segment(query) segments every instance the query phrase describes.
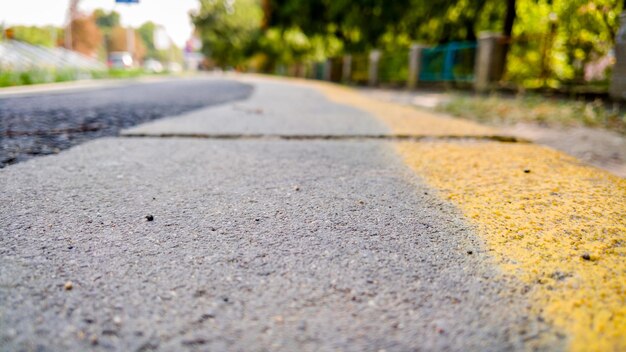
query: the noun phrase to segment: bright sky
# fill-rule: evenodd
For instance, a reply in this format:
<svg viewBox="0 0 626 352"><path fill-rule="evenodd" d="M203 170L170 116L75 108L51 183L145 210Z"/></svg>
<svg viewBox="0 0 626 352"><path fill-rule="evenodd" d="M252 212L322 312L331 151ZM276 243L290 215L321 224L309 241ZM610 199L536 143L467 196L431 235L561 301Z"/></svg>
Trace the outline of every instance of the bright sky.
<svg viewBox="0 0 626 352"><path fill-rule="evenodd" d="M140 4L115 4L115 0L82 0L79 6L81 11L89 13L97 8L102 8L107 11L115 10L121 14L122 25L137 27L143 23L150 20L165 27L168 33L175 43L181 47L190 36L192 29L188 14L190 10L198 8L199 0L140 0ZM0 0L0 23L7 25L50 25L62 26L64 22L69 0Z"/></svg>

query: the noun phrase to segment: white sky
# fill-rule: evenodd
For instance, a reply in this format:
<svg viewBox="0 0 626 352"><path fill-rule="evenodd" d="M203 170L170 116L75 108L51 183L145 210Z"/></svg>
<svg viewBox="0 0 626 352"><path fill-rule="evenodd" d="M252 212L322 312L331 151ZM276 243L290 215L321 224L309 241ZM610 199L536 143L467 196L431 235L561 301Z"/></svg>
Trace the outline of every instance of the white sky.
<svg viewBox="0 0 626 352"><path fill-rule="evenodd" d="M199 0L140 0L140 4L115 4L115 0L82 0L79 6L81 11L88 13L97 8L102 8L107 11L114 10L120 13L122 25L137 27L149 20L164 26L170 36L177 45L182 46L189 37L192 31L192 26L189 19L188 12L199 7ZM51 25L62 26L64 22L69 0L0 0L0 23L7 25Z"/></svg>

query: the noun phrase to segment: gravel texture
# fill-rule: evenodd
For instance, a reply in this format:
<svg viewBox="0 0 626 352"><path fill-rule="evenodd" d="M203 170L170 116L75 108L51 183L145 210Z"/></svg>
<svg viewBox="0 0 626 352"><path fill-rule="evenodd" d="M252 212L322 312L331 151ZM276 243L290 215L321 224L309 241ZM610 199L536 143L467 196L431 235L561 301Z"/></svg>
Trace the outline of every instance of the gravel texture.
<svg viewBox="0 0 626 352"><path fill-rule="evenodd" d="M493 269L486 251L458 213L412 175L387 142L335 141L218 141L190 139L104 139L86 143L61 154L28 161L0 170L0 192L6 201L0 203L0 345L2 350L103 350L327 351L524 350L540 347L545 326L527 313L525 293L516 291Z"/></svg>
<svg viewBox="0 0 626 352"><path fill-rule="evenodd" d="M92 139L107 136L115 136L122 129L166 116L176 115L192 110L229 101L246 98L252 91L251 86L231 81L212 79L179 80L181 79L154 83L137 83L116 87L79 92L47 94L31 96L0 98L0 168L18 162L40 155L52 154Z"/></svg>

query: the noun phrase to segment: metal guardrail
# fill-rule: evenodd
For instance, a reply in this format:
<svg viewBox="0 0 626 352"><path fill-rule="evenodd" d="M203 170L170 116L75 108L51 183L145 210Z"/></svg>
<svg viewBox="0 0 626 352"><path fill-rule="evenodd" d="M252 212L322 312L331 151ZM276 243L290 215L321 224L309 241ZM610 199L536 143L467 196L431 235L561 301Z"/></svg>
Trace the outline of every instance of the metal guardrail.
<svg viewBox="0 0 626 352"><path fill-rule="evenodd" d="M73 51L67 50L63 48L50 48L32 45L23 42L12 40L7 41L0 41L0 71L10 71L19 72L33 70L64 70L87 71L102 71L107 69L106 65L94 59Z"/></svg>
<svg viewBox="0 0 626 352"><path fill-rule="evenodd" d="M476 57L478 46L478 42L451 42L446 44L433 47L415 46L382 52L377 50L372 51L368 54L362 53L353 54L342 57L333 57L323 61L310 61L304 64L308 68L306 77L314 79L357 84L364 84L375 85L379 84L399 86L420 82L457 82L470 83L474 82ZM297 72L293 68L291 72Z"/></svg>
<svg viewBox="0 0 626 352"><path fill-rule="evenodd" d="M447 44L424 49L422 53L422 62L419 74L419 81L438 82L452 81L471 82L474 78L474 68L477 46L477 42L452 42Z"/></svg>

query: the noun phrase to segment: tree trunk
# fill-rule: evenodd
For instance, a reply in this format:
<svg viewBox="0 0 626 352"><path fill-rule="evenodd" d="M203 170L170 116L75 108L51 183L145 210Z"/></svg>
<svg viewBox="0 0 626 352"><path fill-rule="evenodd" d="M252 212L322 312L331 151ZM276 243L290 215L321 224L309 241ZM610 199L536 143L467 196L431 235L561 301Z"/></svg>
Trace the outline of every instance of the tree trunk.
<svg viewBox="0 0 626 352"><path fill-rule="evenodd" d="M505 37L509 38L511 37L514 23L517 16L516 9L516 0L507 0L507 8L506 12L504 25L503 34Z"/></svg>
<svg viewBox="0 0 626 352"><path fill-rule="evenodd" d="M261 26L263 30L268 29L271 23L271 13L272 11L271 0L262 0L262 7L264 16L263 17L262 25Z"/></svg>
<svg viewBox="0 0 626 352"><path fill-rule="evenodd" d="M502 51L502 72L500 72L499 76L502 76L506 70L507 64L507 57L510 50L512 34L515 20L517 16L516 9L516 0L507 0L507 6L504 24L503 31L504 38L506 41L503 46Z"/></svg>

